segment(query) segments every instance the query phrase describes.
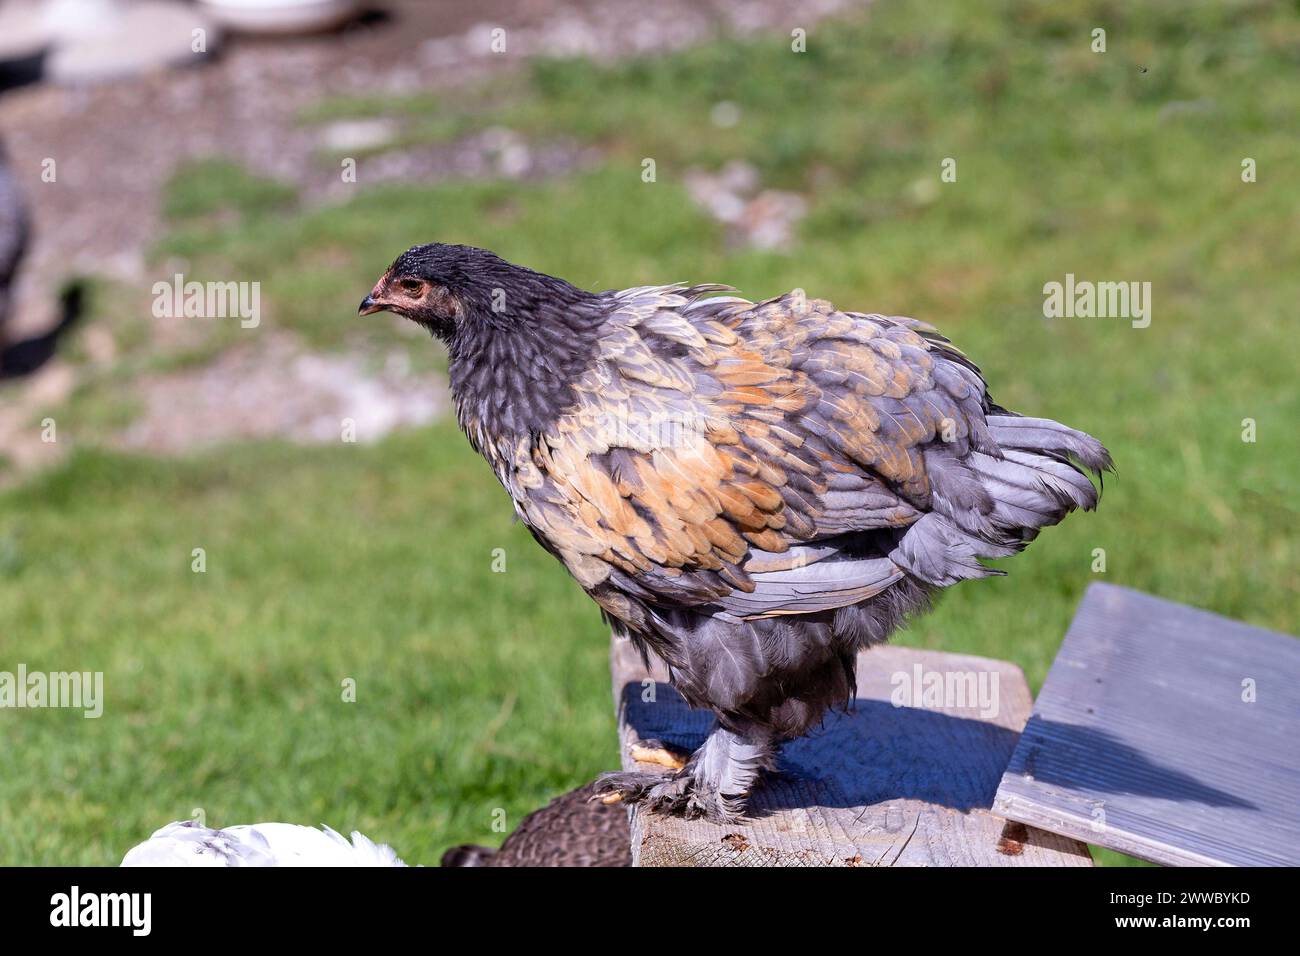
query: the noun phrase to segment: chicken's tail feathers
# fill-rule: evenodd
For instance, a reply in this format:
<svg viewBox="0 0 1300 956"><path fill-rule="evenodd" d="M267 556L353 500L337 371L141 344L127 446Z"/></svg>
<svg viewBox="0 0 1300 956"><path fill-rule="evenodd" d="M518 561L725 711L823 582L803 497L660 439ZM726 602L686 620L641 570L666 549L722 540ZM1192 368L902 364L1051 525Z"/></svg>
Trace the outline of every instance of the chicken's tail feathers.
<svg viewBox="0 0 1300 956"><path fill-rule="evenodd" d="M1050 420L998 415L987 417L988 431L999 448L959 457L942 445L928 449L925 460L931 484L932 511L908 529L889 558L907 573L931 585L945 587L964 579L1003 573L982 564L984 560L1007 557L1023 549L1042 529L1059 523L1070 511L1094 509L1099 501L1101 472L1114 469L1107 449L1093 437ZM1088 471L1099 476L1095 486Z"/></svg>
<svg viewBox="0 0 1300 956"><path fill-rule="evenodd" d="M1100 500L1103 472L1115 471L1110 453L1097 438L1052 420L1007 414L988 416L987 423L989 434L1001 450L1000 454L972 454L970 463L992 495L997 506L995 517L1003 528L1019 528L1030 537L1040 528L1056 524L1075 509L1094 510Z"/></svg>
<svg viewBox="0 0 1300 956"><path fill-rule="evenodd" d="M1085 433L1049 419L1031 418L1013 415L991 415L986 419L991 436L1002 447L1036 453L1049 453L1074 459L1099 477L1104 472L1115 472L1111 454L1100 441Z"/></svg>

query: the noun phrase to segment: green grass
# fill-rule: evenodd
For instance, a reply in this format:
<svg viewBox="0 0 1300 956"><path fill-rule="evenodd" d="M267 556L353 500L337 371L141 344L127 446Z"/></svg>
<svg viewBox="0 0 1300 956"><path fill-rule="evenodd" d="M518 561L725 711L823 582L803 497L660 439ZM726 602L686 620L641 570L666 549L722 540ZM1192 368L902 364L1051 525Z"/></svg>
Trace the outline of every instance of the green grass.
<svg viewBox="0 0 1300 956"><path fill-rule="evenodd" d="M546 62L453 105L429 98L325 104L308 117L393 112L431 140L503 122L536 139L564 135L600 144L608 158L599 168L553 181L379 188L344 206L299 213L279 189L224 171L217 190L184 176L170 190L174 224L158 254L189 259L194 275L262 281L265 330L287 330L322 349L410 347L436 365L435 347L354 315L355 303L398 250L428 240L471 242L594 289L684 279L726 281L757 297L800 286L847 307L915 315L939 325L979 362L1003 405L1080 426L1107 441L1119 466L1097 515L1077 515L1005 565L1011 576L956 587L901 642L1015 660L1040 685L1083 589L1098 576L1268 627L1295 630L1300 446L1293 335L1300 241L1293 224L1300 188L1290 171L1300 87L1276 81L1300 64L1300 26L1291 10L1271 5L1190 3L1136 10L1118 3L969 5L880 3L864 18L813 27L807 54L791 54L785 36L723 42L662 59L603 68L579 61ZM603 632L593 606L511 519L507 498L449 424L379 443L307 450L271 444L232 448L181 461L155 461L84 449L58 470L0 496L0 669L103 669L108 703L98 722L57 711L0 712L0 861L108 864L150 829L202 807L216 825L270 819L357 827L427 864L450 842L495 842L492 811L504 807L510 820L615 763ZM769 184L806 193L812 205L795 248L785 253L738 250L686 198L682 174L737 157L753 161ZM1070 272L1082 279L1151 281L1155 307L1150 329L1115 319L1042 319L1042 286ZM742 122L720 131L708 118L717 100L737 103ZM1108 54L1088 50L1092 27L1108 28ZM938 184L942 158L958 160L958 182ZM1258 160L1259 182L1240 182L1242 157ZM658 183L640 182L641 158L657 159ZM207 549L208 573L190 572L192 548ZM340 680L357 679L357 703L340 701ZM507 549L508 572L490 572L495 547ZM1257 421L1258 441L1241 442L1242 419ZM1091 573L1095 548L1106 549L1106 575ZM77 433L75 402L59 434Z"/></svg>
<svg viewBox="0 0 1300 956"><path fill-rule="evenodd" d="M165 216L174 223L215 225L223 219L255 220L290 209L296 203L297 193L292 185L253 175L233 161L215 158L187 163L175 175L165 199L163 211Z"/></svg>
<svg viewBox="0 0 1300 956"><path fill-rule="evenodd" d="M113 863L133 839L201 807L214 825L270 819L351 826L394 842L411 861L434 862L444 843L488 836L495 809L505 808L509 821L617 760L609 717L607 656L597 613L510 518L511 511L488 471L450 425L392 439L375 450L354 446L315 451L265 446L193 461L160 462L83 452L59 473L7 497L0 546L0 611L9 670L21 659L30 671L76 669L105 672L105 714L97 721L70 711L7 711L0 820L4 863ZM193 548L206 550L206 573L192 571ZM495 547L505 549L506 573L491 572ZM342 681L355 680L356 702L343 702Z"/></svg>

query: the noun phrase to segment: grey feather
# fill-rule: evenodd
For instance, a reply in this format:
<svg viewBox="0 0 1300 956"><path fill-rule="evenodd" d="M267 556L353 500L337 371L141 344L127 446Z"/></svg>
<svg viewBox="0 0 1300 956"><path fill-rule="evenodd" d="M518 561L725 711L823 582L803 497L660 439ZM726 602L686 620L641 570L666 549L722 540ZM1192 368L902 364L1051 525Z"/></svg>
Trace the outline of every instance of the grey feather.
<svg viewBox="0 0 1300 956"><path fill-rule="evenodd" d="M697 779L706 780L726 810L738 814L744 807L739 799L748 794L759 771L774 768L775 743L770 735L759 733L744 735L720 726L711 732L704 744L692 757L685 771Z"/></svg>
<svg viewBox="0 0 1300 956"><path fill-rule="evenodd" d="M801 567L751 574L755 587L753 592L736 591L717 601L718 605L735 616L746 618L784 614L810 614L868 600L902 578L902 569L886 558L854 560L850 559L827 560Z"/></svg>
<svg viewBox="0 0 1300 956"><path fill-rule="evenodd" d="M1048 419L998 415L990 415L987 419L990 433L1001 446L1034 451L1048 451L1073 456L1094 472L1113 470L1110 454L1101 443L1091 436Z"/></svg>
<svg viewBox="0 0 1300 956"><path fill-rule="evenodd" d="M904 534L898 546L889 556L894 563L919 579L935 586L946 587L965 579L985 577L1003 573L982 566L977 559L980 555L974 543L978 540L962 533L946 518L935 511L925 515Z"/></svg>

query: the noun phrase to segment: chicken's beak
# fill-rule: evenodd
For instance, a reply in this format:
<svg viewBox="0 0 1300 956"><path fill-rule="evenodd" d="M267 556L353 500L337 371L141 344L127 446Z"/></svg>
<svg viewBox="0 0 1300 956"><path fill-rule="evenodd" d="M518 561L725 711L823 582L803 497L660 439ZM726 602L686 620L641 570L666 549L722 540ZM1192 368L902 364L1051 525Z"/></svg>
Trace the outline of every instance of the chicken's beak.
<svg viewBox="0 0 1300 956"><path fill-rule="evenodd" d="M383 310L387 308L386 304L376 300L372 294L366 296L362 301L358 309L358 315L365 316Z"/></svg>

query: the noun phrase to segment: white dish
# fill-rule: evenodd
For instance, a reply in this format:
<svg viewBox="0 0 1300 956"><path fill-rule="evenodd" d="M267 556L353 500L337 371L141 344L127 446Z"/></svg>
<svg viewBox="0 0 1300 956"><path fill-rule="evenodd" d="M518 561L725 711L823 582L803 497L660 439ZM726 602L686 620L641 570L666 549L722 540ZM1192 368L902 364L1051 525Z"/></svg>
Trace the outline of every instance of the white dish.
<svg viewBox="0 0 1300 956"><path fill-rule="evenodd" d="M284 34L321 31L335 27L356 16L360 8L359 0L198 0L198 5L213 19L230 30L249 33Z"/></svg>

